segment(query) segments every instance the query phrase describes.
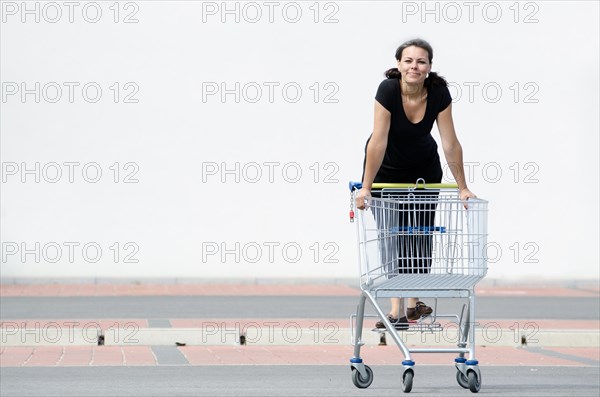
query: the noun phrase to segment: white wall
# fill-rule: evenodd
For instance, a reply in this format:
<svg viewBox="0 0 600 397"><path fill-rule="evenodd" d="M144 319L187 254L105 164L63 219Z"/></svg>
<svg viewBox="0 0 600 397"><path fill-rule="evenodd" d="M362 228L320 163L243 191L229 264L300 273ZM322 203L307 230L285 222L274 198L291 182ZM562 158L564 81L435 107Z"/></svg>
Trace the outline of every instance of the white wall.
<svg viewBox="0 0 600 397"><path fill-rule="evenodd" d="M464 149L471 189L490 201L489 240L495 244L488 277L500 279L595 279L599 278L598 233L598 88L598 2L368 2L364 1L308 2L241 2L159 1L112 2L27 2L28 14L20 2L3 1L1 33L1 153L2 159L1 226L3 278L171 277L210 278L351 278L357 276L355 229L348 221L349 197L347 181L360 179L364 144L372 128L373 97L384 70L395 65L394 51L403 40L419 36L429 40L435 51L433 68L452 82L455 124ZM240 90L223 98L209 90L223 86L235 92L237 82Z"/></svg>

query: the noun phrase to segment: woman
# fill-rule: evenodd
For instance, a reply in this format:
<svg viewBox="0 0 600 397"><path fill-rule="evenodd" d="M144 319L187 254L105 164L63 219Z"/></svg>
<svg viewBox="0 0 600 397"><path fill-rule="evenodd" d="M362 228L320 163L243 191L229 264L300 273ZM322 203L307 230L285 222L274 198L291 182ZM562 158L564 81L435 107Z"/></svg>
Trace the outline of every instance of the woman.
<svg viewBox="0 0 600 397"><path fill-rule="evenodd" d="M356 196L356 206L360 209L365 209L365 199L371 198L371 187L374 182L401 183L413 183L422 178L428 183L440 183L443 175L437 145L431 134L433 123L437 122L446 159L459 188L461 201L476 197L467 187L464 171L462 149L455 132L452 116L452 100L445 80L431 70L433 50L429 43L421 39L415 39L403 43L396 52L397 67L385 72L387 79L380 84L375 98L374 121L373 132L367 142L364 161L362 187ZM416 298L408 298L406 315L401 318L400 314L404 312L401 298L392 298L392 306L387 318L399 329L407 329L409 320L415 320L432 313L432 309ZM380 321L375 325L379 328L384 328L384 323Z"/></svg>

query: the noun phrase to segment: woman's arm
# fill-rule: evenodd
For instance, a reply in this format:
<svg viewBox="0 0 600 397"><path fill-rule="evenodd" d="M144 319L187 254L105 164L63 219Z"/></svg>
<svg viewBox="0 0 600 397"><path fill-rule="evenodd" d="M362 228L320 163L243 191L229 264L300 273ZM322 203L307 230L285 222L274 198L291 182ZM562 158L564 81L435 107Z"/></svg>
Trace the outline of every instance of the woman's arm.
<svg viewBox="0 0 600 397"><path fill-rule="evenodd" d="M460 190L460 199L465 200L471 197L473 198L477 197L468 189L464 169L462 147L456 135L452 117L452 103L446 109L439 113L436 119L442 142L443 150L449 167Z"/></svg>
<svg viewBox="0 0 600 397"><path fill-rule="evenodd" d="M365 198L370 197L373 181L383 161L387 145L391 119L391 113L377 101L375 101L374 116L374 128L366 150L366 161L364 174L361 189L356 196L356 205L358 209L365 209Z"/></svg>

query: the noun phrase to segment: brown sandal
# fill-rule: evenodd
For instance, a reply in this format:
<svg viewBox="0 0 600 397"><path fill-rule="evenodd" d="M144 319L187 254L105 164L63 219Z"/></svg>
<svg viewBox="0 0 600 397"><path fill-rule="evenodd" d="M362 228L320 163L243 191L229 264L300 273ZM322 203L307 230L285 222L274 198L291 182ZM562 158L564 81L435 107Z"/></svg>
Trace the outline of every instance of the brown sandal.
<svg viewBox="0 0 600 397"><path fill-rule="evenodd" d="M422 317L424 317L429 315L433 312L433 308L429 307L424 303L420 301L418 303L417 301L415 308L407 308L406 315L409 321L410 320L417 320Z"/></svg>

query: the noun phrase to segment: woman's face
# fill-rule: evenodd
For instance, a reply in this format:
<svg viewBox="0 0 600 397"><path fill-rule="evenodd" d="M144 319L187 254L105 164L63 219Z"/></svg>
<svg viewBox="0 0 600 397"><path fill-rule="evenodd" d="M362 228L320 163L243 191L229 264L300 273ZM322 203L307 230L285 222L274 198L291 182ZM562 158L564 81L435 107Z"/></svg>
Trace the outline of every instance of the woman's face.
<svg viewBox="0 0 600 397"><path fill-rule="evenodd" d="M398 68L401 74L401 77L403 81L409 84L419 84L423 83L431 69L431 65L428 59L428 52L424 49L415 46L411 46L404 49L400 60L398 60Z"/></svg>

